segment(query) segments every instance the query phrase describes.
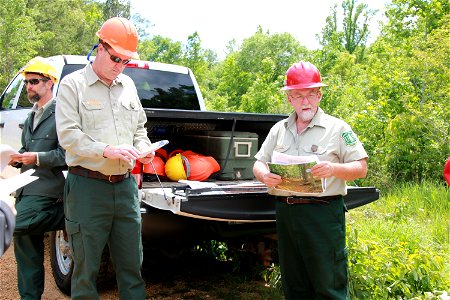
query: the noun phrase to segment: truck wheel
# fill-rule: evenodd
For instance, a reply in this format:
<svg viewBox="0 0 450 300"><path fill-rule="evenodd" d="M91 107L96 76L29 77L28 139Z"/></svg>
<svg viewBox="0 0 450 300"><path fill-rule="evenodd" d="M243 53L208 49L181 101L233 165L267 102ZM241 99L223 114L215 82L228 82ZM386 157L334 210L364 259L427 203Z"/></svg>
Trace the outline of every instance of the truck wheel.
<svg viewBox="0 0 450 300"><path fill-rule="evenodd" d="M73 263L70 246L67 236L65 237L63 229L58 231L50 232L50 257L53 276L56 284L63 294L70 296L71 292L71 279L73 271ZM102 254L99 271L97 279L97 285L107 285L112 280L114 280L115 273L110 260L109 248L106 246Z"/></svg>
<svg viewBox="0 0 450 300"><path fill-rule="evenodd" d="M51 266L54 279L56 284L61 291L66 295L70 296L71 290L71 280L73 269L73 263L70 246L67 237L65 239L63 230L56 231L50 232L50 254Z"/></svg>

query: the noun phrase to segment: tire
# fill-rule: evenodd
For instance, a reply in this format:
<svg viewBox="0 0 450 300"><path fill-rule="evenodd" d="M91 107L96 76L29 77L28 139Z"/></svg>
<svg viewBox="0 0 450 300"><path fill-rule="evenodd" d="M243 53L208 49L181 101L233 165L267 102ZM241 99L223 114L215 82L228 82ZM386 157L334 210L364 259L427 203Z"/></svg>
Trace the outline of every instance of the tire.
<svg viewBox="0 0 450 300"><path fill-rule="evenodd" d="M63 230L58 231L50 232L50 258L52 271L55 282L58 287L65 295L70 296L71 294L71 281L73 270L73 262L70 245L66 237L65 239ZM102 254L99 271L97 279L97 285L107 286L114 279L115 273L110 260L109 248L106 246Z"/></svg>
<svg viewBox="0 0 450 300"><path fill-rule="evenodd" d="M71 279L73 271L73 261L69 242L64 238L64 234L63 230L56 231L50 232L50 254L51 266L54 279L56 284L61 291L62 292L70 297L71 289Z"/></svg>

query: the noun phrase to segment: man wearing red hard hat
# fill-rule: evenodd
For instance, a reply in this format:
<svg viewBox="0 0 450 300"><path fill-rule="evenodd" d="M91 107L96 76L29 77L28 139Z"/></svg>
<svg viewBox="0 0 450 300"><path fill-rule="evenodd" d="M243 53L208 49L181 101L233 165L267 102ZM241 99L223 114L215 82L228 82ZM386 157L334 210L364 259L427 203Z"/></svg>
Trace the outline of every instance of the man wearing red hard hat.
<svg viewBox="0 0 450 300"><path fill-rule="evenodd" d="M348 254L346 246L345 207L342 195L346 195L346 181L365 177L367 173L367 154L358 138L347 123L325 113L319 106L322 96L321 88L326 86L321 80L320 72L312 63L302 61L291 66L287 71L284 89L288 101L295 110L290 116L274 125L255 157L256 161L253 170L255 177L269 187L269 193L277 196L276 211L279 256L283 288L286 299L348 299ZM296 156L316 155L319 161L310 171L317 178L326 178L326 185L323 192L307 197L289 191L278 189L277 185L281 183L281 177L270 172L267 163L271 162L274 151Z"/></svg>
<svg viewBox="0 0 450 300"><path fill-rule="evenodd" d="M108 244L115 270L120 299L146 299L145 285L140 272L143 257L141 234L141 218L137 184L130 174L136 160L144 164L149 163L153 157L153 153L141 158L141 153L147 152L151 146L145 126L147 119L138 96L135 85L131 78L122 73L130 59L139 59L137 52L138 38L136 29L130 21L124 18L115 17L106 21L97 32L99 43L92 48L97 48L97 54L93 63L89 63L86 67L64 77L60 84L56 112L57 131L60 143L66 150L66 160L69 167L64 197L65 224L72 250L74 266L71 284L71 299L98 299L96 280L104 246Z"/></svg>

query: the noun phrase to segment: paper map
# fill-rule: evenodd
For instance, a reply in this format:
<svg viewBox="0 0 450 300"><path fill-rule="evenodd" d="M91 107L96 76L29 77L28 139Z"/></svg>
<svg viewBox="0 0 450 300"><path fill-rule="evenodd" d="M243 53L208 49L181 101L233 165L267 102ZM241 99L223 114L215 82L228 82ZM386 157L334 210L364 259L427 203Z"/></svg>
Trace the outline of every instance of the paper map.
<svg viewBox="0 0 450 300"><path fill-rule="evenodd" d="M318 159L316 155L308 156L294 156L281 153L274 151L272 158L272 162L267 164L271 173L277 174L282 177L282 182L274 188L304 194L318 194L323 193L325 186L325 180L314 177L311 173L311 168L320 161Z"/></svg>

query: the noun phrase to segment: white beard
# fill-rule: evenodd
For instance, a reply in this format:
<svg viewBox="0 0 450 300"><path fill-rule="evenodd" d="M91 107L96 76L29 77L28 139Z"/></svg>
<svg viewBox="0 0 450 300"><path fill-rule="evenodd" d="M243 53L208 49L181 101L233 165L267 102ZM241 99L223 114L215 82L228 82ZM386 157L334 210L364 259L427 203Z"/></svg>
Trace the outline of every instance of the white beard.
<svg viewBox="0 0 450 300"><path fill-rule="evenodd" d="M298 118L303 122L308 122L312 120L316 113L316 111L311 111L313 110L307 112L303 112L303 111L299 114L297 114Z"/></svg>

